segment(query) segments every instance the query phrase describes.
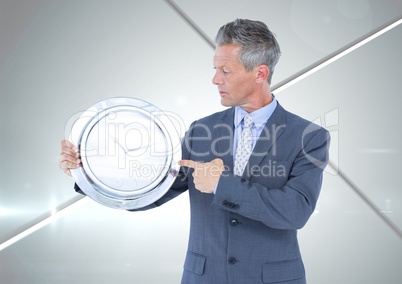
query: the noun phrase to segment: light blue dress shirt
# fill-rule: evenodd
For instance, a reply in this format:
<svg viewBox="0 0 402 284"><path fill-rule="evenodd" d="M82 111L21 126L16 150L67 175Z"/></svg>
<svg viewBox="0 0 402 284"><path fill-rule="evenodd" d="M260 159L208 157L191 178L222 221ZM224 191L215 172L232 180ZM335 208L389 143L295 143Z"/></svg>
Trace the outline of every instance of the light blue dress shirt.
<svg viewBox="0 0 402 284"><path fill-rule="evenodd" d="M254 124L251 129L252 137L252 149L254 149L255 144L262 132L266 123L273 113L277 105L277 100L273 95L273 101L269 104L251 113L250 114L253 120ZM240 107L235 107L234 124L233 157L233 161L235 164L236 155L235 155L238 145L238 141L241 136L243 125L243 118L248 114L245 110Z"/></svg>
<svg viewBox="0 0 402 284"><path fill-rule="evenodd" d="M277 100L273 94L273 101L269 104L249 114L252 116L254 124L251 129L252 137L252 149L253 149L258 139L261 134L264 127L268 120L272 115L277 106ZM248 114L245 110L237 106L235 109L234 121L233 154L233 162L235 163L236 156L235 154L237 149L238 141L241 136L243 125L243 120L244 116ZM215 194L218 186L218 183L214 190Z"/></svg>

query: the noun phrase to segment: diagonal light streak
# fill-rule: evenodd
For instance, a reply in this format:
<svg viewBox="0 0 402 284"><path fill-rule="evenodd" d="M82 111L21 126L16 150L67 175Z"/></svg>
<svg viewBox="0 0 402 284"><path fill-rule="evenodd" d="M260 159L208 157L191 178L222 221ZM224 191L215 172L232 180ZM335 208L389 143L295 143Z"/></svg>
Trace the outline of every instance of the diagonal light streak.
<svg viewBox="0 0 402 284"><path fill-rule="evenodd" d="M396 27L402 23L402 17L397 18L385 24L365 35L347 45L340 49L328 55L322 59L307 67L284 80L277 84L272 87L272 90L278 93L304 79L320 70L336 61L371 41L392 29Z"/></svg>
<svg viewBox="0 0 402 284"><path fill-rule="evenodd" d="M56 220L70 213L77 208L83 204L88 198L83 198L86 196L79 196L71 200L60 206L52 212L49 213L44 216L39 218L34 225L28 227L15 235L15 236L0 244L0 251L8 247L22 239Z"/></svg>
<svg viewBox="0 0 402 284"><path fill-rule="evenodd" d="M346 182L353 191L382 219L383 223L384 222L402 239L402 231L388 216L384 214L380 208L354 183L339 167L337 168L335 164L330 161L329 162L329 166L334 167L332 168L337 169L337 173L341 178L345 182Z"/></svg>
<svg viewBox="0 0 402 284"><path fill-rule="evenodd" d="M214 49L215 49L215 44L213 40L209 38L209 36L201 30L202 29L195 24L195 23L174 1L169 0L165 0L189 25L206 41L208 45Z"/></svg>

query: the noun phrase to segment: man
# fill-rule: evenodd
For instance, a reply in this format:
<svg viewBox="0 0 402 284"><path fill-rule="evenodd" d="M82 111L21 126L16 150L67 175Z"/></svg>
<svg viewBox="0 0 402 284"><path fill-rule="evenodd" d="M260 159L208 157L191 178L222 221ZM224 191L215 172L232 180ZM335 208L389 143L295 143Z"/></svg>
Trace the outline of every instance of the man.
<svg viewBox="0 0 402 284"><path fill-rule="evenodd" d="M221 27L216 38L217 45L213 61L216 72L212 81L218 88L222 105L230 107L226 110L195 121L186 133L182 148L181 173L166 195L144 210L160 205L189 189L191 209L190 235L182 280L182 284L245 284L268 283L306 283L305 272L297 241L297 230L303 227L313 212L318 198L322 182L322 175L328 159L329 135L326 130L284 110L271 93L270 86L274 68L280 56L280 48L274 36L263 22L238 19ZM80 162L70 142L63 141L60 168L68 174L70 169L78 167Z"/></svg>

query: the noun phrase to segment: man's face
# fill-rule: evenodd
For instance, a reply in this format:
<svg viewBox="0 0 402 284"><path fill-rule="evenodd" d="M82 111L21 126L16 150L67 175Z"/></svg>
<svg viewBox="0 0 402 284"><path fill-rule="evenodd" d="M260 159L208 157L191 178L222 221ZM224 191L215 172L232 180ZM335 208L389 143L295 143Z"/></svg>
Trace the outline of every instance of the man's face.
<svg viewBox="0 0 402 284"><path fill-rule="evenodd" d="M216 72L212 80L213 84L217 85L221 99L221 104L228 107L235 106L240 106L247 107L247 105L251 104L255 96L255 90L256 86L255 81L256 77L254 72L247 72L239 60L239 54L241 47L236 45L224 45L222 46L217 46L216 48L213 62Z"/></svg>

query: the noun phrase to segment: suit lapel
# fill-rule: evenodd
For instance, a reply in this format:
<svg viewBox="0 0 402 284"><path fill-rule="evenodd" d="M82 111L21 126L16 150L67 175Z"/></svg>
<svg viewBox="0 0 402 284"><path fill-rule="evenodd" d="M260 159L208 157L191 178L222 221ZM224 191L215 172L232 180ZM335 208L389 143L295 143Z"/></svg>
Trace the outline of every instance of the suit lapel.
<svg viewBox="0 0 402 284"><path fill-rule="evenodd" d="M253 174L252 170L257 168L268 154L275 155L276 148L275 144L280 135L285 131L286 122L285 115L285 111L282 106L278 103L276 108L272 115L268 120L259 138L256 143L245 170L243 174L243 178L249 180Z"/></svg>
<svg viewBox="0 0 402 284"><path fill-rule="evenodd" d="M212 149L216 148L218 155L223 161L225 166L229 168L230 170L233 169L233 147L234 125L234 108L231 108L224 112L220 120L214 126L216 133L214 142L217 145L211 145Z"/></svg>

